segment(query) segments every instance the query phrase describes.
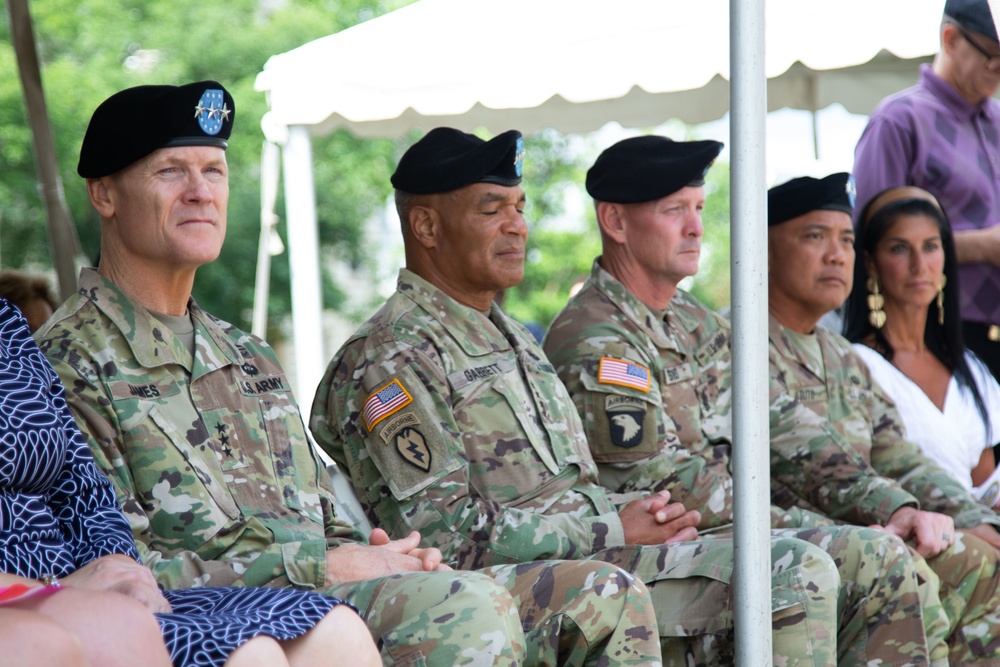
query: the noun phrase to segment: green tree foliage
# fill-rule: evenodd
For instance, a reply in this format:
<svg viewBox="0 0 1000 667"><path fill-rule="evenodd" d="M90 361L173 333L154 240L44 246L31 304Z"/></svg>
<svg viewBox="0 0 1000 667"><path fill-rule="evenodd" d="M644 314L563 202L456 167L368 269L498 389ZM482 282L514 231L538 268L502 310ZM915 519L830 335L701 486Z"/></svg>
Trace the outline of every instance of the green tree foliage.
<svg viewBox="0 0 1000 667"><path fill-rule="evenodd" d="M204 307L226 319L249 326L259 230L261 118L267 107L264 96L253 90L253 81L269 57L412 2L408 0L231 0L212 4L197 0L31 0L30 5L43 70L42 75L67 201L87 256L95 257L99 248L99 220L89 204L83 182L74 172L82 138L93 109L112 92L135 85L217 79L230 89L236 101L238 119L227 156L231 171L228 237L220 261L200 269L194 295ZM0 24L0 210L0 267L49 266L44 205L39 198L31 139L7 20ZM317 204L321 243L346 260L359 263L363 257L360 224L389 194L388 176L400 146L396 141L364 141L343 132L316 141L316 164ZM277 318L290 311L288 254L273 259L271 311ZM325 304L336 307L339 297L332 285L326 285Z"/></svg>
<svg viewBox="0 0 1000 667"><path fill-rule="evenodd" d="M716 162L706 175L706 206L703 212L704 235L702 251L698 273L682 285L712 309L718 310L730 304L730 209L729 164Z"/></svg>

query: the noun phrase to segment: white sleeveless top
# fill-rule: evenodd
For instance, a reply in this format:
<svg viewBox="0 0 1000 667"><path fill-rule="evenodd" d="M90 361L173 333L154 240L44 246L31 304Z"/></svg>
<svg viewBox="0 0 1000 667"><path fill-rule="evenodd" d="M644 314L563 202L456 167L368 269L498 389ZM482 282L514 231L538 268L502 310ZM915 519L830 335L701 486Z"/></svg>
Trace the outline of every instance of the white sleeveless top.
<svg viewBox="0 0 1000 667"><path fill-rule="evenodd" d="M919 386L877 352L862 344L855 343L853 347L869 366L875 379L895 402L909 439L918 445L925 454L950 473L968 489L972 490L971 470L978 464L983 450L991 447L1000 440L1000 386L982 362L970 352L966 352L966 359L989 416L991 437L987 440L987 431L970 392L962 390L953 375L949 381L943 411L939 410Z"/></svg>

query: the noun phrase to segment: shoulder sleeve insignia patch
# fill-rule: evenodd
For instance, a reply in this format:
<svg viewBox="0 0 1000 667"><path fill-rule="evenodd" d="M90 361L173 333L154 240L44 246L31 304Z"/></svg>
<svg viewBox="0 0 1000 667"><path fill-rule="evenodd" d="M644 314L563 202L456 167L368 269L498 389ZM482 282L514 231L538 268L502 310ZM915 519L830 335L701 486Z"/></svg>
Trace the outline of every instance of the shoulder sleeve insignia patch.
<svg viewBox="0 0 1000 667"><path fill-rule="evenodd" d="M412 397L402 384L399 379L395 379L371 394L366 400L362 409L362 414L369 433L380 422L412 402Z"/></svg>
<svg viewBox="0 0 1000 667"><path fill-rule="evenodd" d="M649 369L641 365L624 360L607 357L601 357L599 366L597 379L599 383L617 385L627 387L648 393L650 389L650 378Z"/></svg>
<svg viewBox="0 0 1000 667"><path fill-rule="evenodd" d="M405 427L395 435L395 446L398 452L406 462L424 472L429 472L431 468L431 452L421 432L413 427Z"/></svg>

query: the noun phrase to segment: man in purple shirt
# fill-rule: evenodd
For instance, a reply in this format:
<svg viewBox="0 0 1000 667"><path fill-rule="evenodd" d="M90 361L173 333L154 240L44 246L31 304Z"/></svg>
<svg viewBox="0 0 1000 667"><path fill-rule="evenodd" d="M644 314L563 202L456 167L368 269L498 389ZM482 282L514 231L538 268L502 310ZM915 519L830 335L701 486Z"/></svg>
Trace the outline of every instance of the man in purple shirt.
<svg viewBox="0 0 1000 667"><path fill-rule="evenodd" d="M941 47L931 66L922 66L919 84L883 100L876 108L856 148L854 174L857 185L857 213L878 193L891 186L916 185L937 196L953 225L960 270L960 292L965 343L986 362L995 376L1000 377L1000 104L992 98L1000 85L1000 44L987 0L946 0L941 30Z"/></svg>

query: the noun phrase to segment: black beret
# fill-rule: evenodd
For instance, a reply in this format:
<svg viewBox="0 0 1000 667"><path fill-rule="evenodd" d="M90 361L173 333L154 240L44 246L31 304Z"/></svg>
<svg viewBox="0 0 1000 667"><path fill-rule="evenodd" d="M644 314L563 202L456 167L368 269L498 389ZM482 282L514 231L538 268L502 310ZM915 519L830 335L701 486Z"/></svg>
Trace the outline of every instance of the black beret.
<svg viewBox="0 0 1000 667"><path fill-rule="evenodd" d="M830 210L841 211L851 215L855 204L855 186L853 177L847 173L841 172L819 179L808 177L800 177L774 187L768 191L768 227L777 225L815 210Z"/></svg>
<svg viewBox="0 0 1000 667"><path fill-rule="evenodd" d="M649 135L622 140L603 151L586 175L586 190L595 200L614 203L638 203L656 200L674 193L685 187L702 185L708 169L723 148L723 143L714 141L677 142L665 137Z"/></svg>
<svg viewBox="0 0 1000 667"><path fill-rule="evenodd" d="M946 0L944 11L944 15L952 19L964 27L980 33L996 41L998 40L997 30L987 0Z"/></svg>
<svg viewBox="0 0 1000 667"><path fill-rule="evenodd" d="M216 146L226 149L235 116L234 100L221 84L214 81L203 81L180 86L162 85L148 85L129 88L116 93L103 102L94 112L83 140L77 174L85 178L98 178L118 172L160 148L175 146Z"/></svg>
<svg viewBox="0 0 1000 667"><path fill-rule="evenodd" d="M521 182L524 143L520 132L511 129L487 141L452 128L440 127L432 130L405 152L391 178L393 188L412 194L433 194L451 191L475 183L493 183L505 186L514 186Z"/></svg>

